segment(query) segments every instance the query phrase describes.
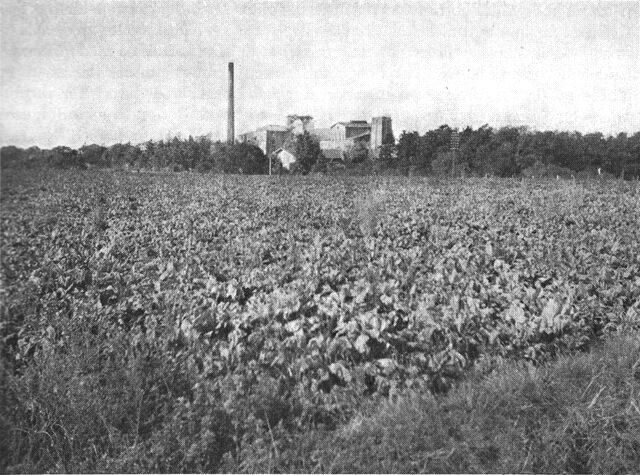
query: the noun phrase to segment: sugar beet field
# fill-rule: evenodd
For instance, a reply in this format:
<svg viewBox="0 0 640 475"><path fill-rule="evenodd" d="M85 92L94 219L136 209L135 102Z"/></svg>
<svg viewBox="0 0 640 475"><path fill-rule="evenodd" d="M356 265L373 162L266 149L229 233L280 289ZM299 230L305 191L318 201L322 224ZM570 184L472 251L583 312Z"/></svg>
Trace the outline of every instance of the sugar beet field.
<svg viewBox="0 0 640 475"><path fill-rule="evenodd" d="M579 354L610 334L640 328L640 187L637 182L476 179L441 181L426 178L382 177L266 177L78 171L2 171L2 381L6 412L2 429L10 433L4 449L5 471L279 471L341 471L320 456L284 466L277 462L300 447L294 434L335 432L374 405L395 401L409 393L443 397L470 375L488 375L505 364L529 362L531 368L543 366L564 355ZM433 452L430 460L442 461L426 471L481 470L488 467L468 443L478 465L455 465L454 451ZM601 388L587 388L589 402Z"/></svg>

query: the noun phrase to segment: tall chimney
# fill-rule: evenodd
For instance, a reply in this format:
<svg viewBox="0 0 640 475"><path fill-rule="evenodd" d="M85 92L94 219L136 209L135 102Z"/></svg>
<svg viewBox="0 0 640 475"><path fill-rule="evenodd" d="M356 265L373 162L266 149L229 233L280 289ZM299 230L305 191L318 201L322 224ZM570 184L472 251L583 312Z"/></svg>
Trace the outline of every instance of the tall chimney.
<svg viewBox="0 0 640 475"><path fill-rule="evenodd" d="M234 127L234 63L229 61L228 66L229 83L228 100L228 118L227 139L227 143L233 144L235 140Z"/></svg>

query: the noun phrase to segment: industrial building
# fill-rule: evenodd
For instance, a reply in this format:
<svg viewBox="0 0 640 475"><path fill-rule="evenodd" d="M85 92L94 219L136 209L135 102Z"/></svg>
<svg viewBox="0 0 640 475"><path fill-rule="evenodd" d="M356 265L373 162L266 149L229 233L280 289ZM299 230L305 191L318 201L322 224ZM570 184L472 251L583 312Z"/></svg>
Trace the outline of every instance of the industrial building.
<svg viewBox="0 0 640 475"><path fill-rule="evenodd" d="M280 148L284 145L285 141L291 132L286 126L278 125L266 125L254 131L242 134L239 136L240 142L252 144L257 146L267 155Z"/></svg>
<svg viewBox="0 0 640 475"><path fill-rule="evenodd" d="M391 118L387 117L373 117L370 123L365 120L353 120L345 122L337 122L328 128L315 128L312 116L288 115L287 120L287 125L267 125L253 131L239 135L239 140L244 143L251 143L259 147L268 156L275 153L277 155L283 151L288 139L304 132L308 132L317 139L326 157L332 159L341 159L348 150L359 142L364 145L375 155L377 151L382 145L385 137L393 134ZM286 150L286 162L292 162L293 150Z"/></svg>

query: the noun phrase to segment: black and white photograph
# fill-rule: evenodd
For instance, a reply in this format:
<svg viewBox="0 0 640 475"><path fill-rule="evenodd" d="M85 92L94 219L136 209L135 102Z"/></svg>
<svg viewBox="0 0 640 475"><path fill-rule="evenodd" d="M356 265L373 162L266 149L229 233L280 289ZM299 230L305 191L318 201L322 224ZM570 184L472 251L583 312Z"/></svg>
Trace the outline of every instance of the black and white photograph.
<svg viewBox="0 0 640 475"><path fill-rule="evenodd" d="M0 9L0 473L518 473L635 474L640 472L640 1L574 0L1 0Z"/></svg>

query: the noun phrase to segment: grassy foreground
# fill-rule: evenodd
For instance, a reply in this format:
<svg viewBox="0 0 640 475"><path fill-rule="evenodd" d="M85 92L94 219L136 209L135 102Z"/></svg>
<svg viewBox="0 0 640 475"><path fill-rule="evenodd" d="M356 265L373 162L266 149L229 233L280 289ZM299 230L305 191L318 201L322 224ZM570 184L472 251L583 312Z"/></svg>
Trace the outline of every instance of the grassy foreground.
<svg viewBox="0 0 640 475"><path fill-rule="evenodd" d="M377 473L483 473L636 473L640 464L640 333L615 335L588 353L562 357L542 368L509 363L487 377L471 377L443 397L410 393L362 412L334 431L312 431L290 439L283 447L256 447L237 468L251 472Z"/></svg>
<svg viewBox="0 0 640 475"><path fill-rule="evenodd" d="M427 393L408 392L390 400L371 404L337 427L296 430L279 425L232 457L224 456L218 470L224 472L272 473L293 472L324 473L460 473L465 472L612 473L636 473L640 462L640 333L615 334L587 353L564 356L544 367L507 363L488 376L472 375L444 396L435 397ZM40 450L67 461L67 465L49 466L54 471L124 472L141 470L141 455L135 443L127 447L116 433L109 433L110 452L89 464L63 443L63 431L83 432L87 439L76 441L81 445L90 443L114 415L126 417L126 388L112 387L109 393L91 400L82 398L83 388L41 386L38 394L29 394L29 388L17 388L3 370L0 387L2 414L0 457L6 472L32 472L40 469L47 460L27 458L16 460L21 444L43 444ZM169 425L156 436L156 443L167 450L174 443L174 453L148 453L147 460L158 457L169 463L188 463L183 444L189 439L190 424L206 424L207 420L187 421ZM20 432L20 417L39 419L42 434L32 433L27 441ZM42 398L40 408L31 407L31 414L13 412L17 408L25 410L25 402L14 399L26 396L27 401ZM199 448L210 451L210 457L218 457L221 449L212 431L212 446ZM71 399L61 400L56 395L72 388L75 394ZM55 377L50 367L40 374L44 378ZM217 414L212 410L206 417L210 423ZM57 415L46 421L46 411ZM123 427L134 421L120 420ZM174 459L180 453L184 460Z"/></svg>

